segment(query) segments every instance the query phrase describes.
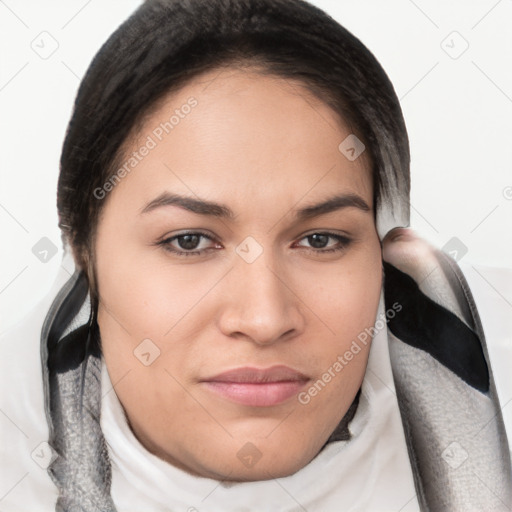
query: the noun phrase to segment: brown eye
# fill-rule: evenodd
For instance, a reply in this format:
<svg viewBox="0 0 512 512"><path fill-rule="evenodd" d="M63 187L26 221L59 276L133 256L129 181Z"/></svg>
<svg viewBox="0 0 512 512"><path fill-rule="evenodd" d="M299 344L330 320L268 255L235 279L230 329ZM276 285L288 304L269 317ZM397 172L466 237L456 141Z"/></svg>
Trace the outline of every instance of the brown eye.
<svg viewBox="0 0 512 512"><path fill-rule="evenodd" d="M180 256L199 256L216 249L221 248L219 243L216 242L212 236L206 233L198 232L191 232L189 233L181 233L165 239L157 243L160 245L167 251Z"/></svg>
<svg viewBox="0 0 512 512"><path fill-rule="evenodd" d="M313 233L304 237L301 241L306 241L308 245L297 244L298 246L319 253L319 254L332 252L341 251L348 247L352 240L345 236L333 233L325 232L319 232L317 233Z"/></svg>
<svg viewBox="0 0 512 512"><path fill-rule="evenodd" d="M187 234L185 235L180 235L175 238L181 248L187 250L191 250L196 249L199 244L202 235L192 234Z"/></svg>
<svg viewBox="0 0 512 512"><path fill-rule="evenodd" d="M314 235L309 235L307 238L308 242L312 247L317 249L322 248L324 248L327 244L329 240L330 236L323 234L312 234Z"/></svg>

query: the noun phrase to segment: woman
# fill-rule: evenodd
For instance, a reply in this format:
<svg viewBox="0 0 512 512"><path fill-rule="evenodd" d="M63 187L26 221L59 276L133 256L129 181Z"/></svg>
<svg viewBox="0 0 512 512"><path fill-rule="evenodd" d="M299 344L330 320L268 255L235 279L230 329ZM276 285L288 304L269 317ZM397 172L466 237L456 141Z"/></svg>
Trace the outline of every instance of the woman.
<svg viewBox="0 0 512 512"><path fill-rule="evenodd" d="M49 442L32 456L47 460L57 510L404 510L506 510L511 500L509 448L478 314L463 275L454 262L398 226L409 225L409 154L406 130L396 95L381 66L358 40L320 10L299 0L190 1L148 0L110 37L93 61L81 85L63 148L57 200L63 239L71 250L77 269L50 307L42 329L42 368Z"/></svg>

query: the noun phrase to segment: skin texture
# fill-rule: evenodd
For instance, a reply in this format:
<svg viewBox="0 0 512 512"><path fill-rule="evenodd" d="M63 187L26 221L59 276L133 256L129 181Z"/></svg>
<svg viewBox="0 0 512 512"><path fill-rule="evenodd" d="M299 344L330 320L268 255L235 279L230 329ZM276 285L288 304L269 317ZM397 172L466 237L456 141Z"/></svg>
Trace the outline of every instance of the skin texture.
<svg viewBox="0 0 512 512"><path fill-rule="evenodd" d="M135 435L150 452L192 474L217 479L238 481L261 480L293 474L314 458L347 411L364 379L369 343L305 405L295 395L278 405L259 407L237 404L207 388L200 379L243 366L266 368L282 363L310 377L305 392L346 352L359 333L375 323L382 281L381 247L374 223L372 181L365 154L351 162L337 148L350 132L331 109L296 82L258 74L256 70L228 68L202 75L160 103L146 120L143 129L126 144L127 155L141 147L157 127L193 96L198 104L161 139L137 165L109 193L96 231L95 266L100 300L98 316L103 352L109 375ZM141 214L145 205L165 191L219 203L233 210L234 219L197 214L171 204ZM295 210L315 204L341 193L357 194L369 205L370 211L347 207L305 220L294 218ZM200 238L195 251L205 249L201 255L177 256L157 243L189 230L202 230L215 240ZM307 235L327 231L350 238L350 243L336 252L324 251L341 246L337 238L326 238L320 248ZM134 353L145 339L146 360L158 356L145 366ZM185 252L176 238L168 246ZM254 456L251 464L241 456L247 452ZM249 236L252 245L240 245Z"/></svg>

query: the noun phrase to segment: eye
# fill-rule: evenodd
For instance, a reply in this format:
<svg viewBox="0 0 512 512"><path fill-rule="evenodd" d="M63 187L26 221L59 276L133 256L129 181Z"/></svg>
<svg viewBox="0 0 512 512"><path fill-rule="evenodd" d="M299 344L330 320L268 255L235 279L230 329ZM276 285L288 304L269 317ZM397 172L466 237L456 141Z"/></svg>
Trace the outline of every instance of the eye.
<svg viewBox="0 0 512 512"><path fill-rule="evenodd" d="M194 231L176 234L157 243L157 245L163 246L164 250L172 253L178 256L202 256L211 251L223 248L211 235L203 232ZM317 254L331 253L345 250L351 242L351 239L343 235L327 232L316 232L308 235L299 240L295 246L299 247ZM308 245L303 245L304 240Z"/></svg>
<svg viewBox="0 0 512 512"><path fill-rule="evenodd" d="M177 255L182 256L201 255L208 251L220 248L220 244L216 243L212 244L215 240L212 236L202 232L184 232L165 239L158 243L158 245L162 245L164 249Z"/></svg>
<svg viewBox="0 0 512 512"><path fill-rule="evenodd" d="M325 253L341 251L347 248L351 242L351 239L343 235L327 232L317 232L308 235L301 239L301 241L307 241L309 247L304 245L298 244L299 247L303 247L318 253Z"/></svg>

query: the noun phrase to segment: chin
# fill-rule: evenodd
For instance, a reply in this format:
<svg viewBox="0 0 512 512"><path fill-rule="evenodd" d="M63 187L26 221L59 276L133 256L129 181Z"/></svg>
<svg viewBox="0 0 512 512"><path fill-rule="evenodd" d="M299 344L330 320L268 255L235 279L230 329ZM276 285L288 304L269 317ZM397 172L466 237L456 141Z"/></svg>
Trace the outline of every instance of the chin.
<svg viewBox="0 0 512 512"><path fill-rule="evenodd" d="M290 476L300 470L310 462L318 452L314 447L310 447L306 450L303 443L299 440L295 443L286 442L282 440L278 443L265 443L260 440L255 440L254 443L250 441L244 442L236 441L233 448L228 447L215 450L206 458L203 452L201 463L202 467L197 475L222 481L233 481L237 482L250 481L261 481ZM223 456L219 457L220 452Z"/></svg>
<svg viewBox="0 0 512 512"><path fill-rule="evenodd" d="M307 464L307 461L298 461L296 460L283 462L281 454L273 454L265 461L263 456L255 462L245 464L238 462L233 464L232 460L226 461L226 465L221 467L214 467L206 469L205 473L200 475L206 477L226 482L227 481L240 482L261 481L290 476L298 471Z"/></svg>

